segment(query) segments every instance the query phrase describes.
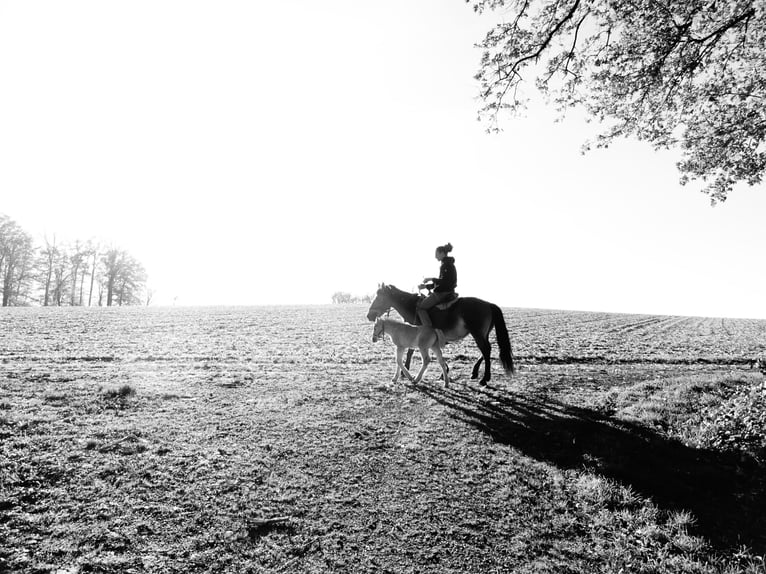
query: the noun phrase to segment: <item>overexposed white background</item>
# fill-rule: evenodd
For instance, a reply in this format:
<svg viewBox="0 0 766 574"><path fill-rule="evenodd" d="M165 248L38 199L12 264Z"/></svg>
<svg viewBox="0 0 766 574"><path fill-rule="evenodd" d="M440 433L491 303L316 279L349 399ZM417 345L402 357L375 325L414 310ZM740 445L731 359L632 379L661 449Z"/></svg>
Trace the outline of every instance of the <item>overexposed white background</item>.
<svg viewBox="0 0 766 574"><path fill-rule="evenodd" d="M502 134L485 134L486 125L476 121L478 43L497 16L477 17L462 0L368 2L248 1L0 2L0 212L10 216L41 242L44 236L62 241L97 237L127 250L146 266L157 304L230 304L327 303L334 291L371 294L381 280L409 290L438 271L433 248L448 241L454 244L460 294L480 296L504 306L754 317L766 317L764 263L766 189L739 187L725 203L712 209L697 185L679 186L675 152L654 152L645 144L628 141L581 156L579 147L593 130L574 111L565 122L554 123L555 112L534 102L526 118L501 118Z"/></svg>

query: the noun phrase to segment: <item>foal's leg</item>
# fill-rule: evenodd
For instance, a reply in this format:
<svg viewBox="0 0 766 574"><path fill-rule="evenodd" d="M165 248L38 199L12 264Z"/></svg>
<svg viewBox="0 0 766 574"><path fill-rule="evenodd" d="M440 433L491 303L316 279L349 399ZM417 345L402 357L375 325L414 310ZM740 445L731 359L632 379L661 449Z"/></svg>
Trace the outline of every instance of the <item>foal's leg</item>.
<svg viewBox="0 0 766 574"><path fill-rule="evenodd" d="M400 374L404 374L410 381L413 381L413 377L409 371L404 365L402 360L405 348L403 347L397 347L396 354L397 369L394 377L392 382L399 382Z"/></svg>
<svg viewBox="0 0 766 574"><path fill-rule="evenodd" d="M400 366L402 362L402 350L397 347L396 352L396 370L392 379L392 382L397 383L399 380L400 376L403 372Z"/></svg>
<svg viewBox="0 0 766 574"><path fill-rule="evenodd" d="M418 384L422 379L429 364L431 360L430 358L429 347L425 346L419 348L422 359L422 365L420 370L413 381Z"/></svg>
<svg viewBox="0 0 766 574"><path fill-rule="evenodd" d="M442 369L443 374L444 386L446 388L450 382L449 373L449 368L442 354L440 346L439 347L438 343L432 348L437 360Z"/></svg>

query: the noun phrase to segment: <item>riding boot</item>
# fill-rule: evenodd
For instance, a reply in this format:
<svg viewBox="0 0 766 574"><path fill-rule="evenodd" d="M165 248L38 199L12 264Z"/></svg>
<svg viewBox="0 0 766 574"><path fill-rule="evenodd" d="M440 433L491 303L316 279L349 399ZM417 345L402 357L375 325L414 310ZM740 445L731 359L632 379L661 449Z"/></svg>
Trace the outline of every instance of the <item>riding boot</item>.
<svg viewBox="0 0 766 574"><path fill-rule="evenodd" d="M417 312L419 318L422 325L431 327L432 323L427 309L419 309Z"/></svg>

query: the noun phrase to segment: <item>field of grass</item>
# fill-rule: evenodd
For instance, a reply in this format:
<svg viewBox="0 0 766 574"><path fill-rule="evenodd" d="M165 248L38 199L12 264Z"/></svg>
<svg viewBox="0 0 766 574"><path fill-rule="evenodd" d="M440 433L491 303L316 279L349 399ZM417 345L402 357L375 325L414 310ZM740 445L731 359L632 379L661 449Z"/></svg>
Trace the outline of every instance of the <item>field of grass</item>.
<svg viewBox="0 0 766 574"><path fill-rule="evenodd" d="M394 351L390 342L373 344L364 306L171 309L3 309L0 313L0 572L75 574L89 572L316 572L469 573L766 572L766 386L750 362L766 350L766 321L504 309L519 370L513 378L505 376L495 360L492 383L483 388L468 379L477 351L471 340L446 347L445 356L457 380L445 390L433 365L420 385L391 384Z"/></svg>

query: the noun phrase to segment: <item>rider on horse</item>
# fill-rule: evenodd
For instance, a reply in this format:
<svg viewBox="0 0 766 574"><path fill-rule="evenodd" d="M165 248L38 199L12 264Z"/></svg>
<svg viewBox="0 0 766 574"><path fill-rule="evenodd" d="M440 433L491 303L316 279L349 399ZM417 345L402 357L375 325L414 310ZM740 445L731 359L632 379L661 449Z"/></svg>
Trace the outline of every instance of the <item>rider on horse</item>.
<svg viewBox="0 0 766 574"><path fill-rule="evenodd" d="M430 326L432 325L428 310L437 305L447 301L455 297L455 291L457 284L457 272L454 264L455 258L447 255L454 249L450 242L445 245L438 246L435 251L435 257L440 263L440 273L438 278L426 278L419 287L420 289L427 288L433 290L427 297L418 303L417 308L417 315L423 325Z"/></svg>

